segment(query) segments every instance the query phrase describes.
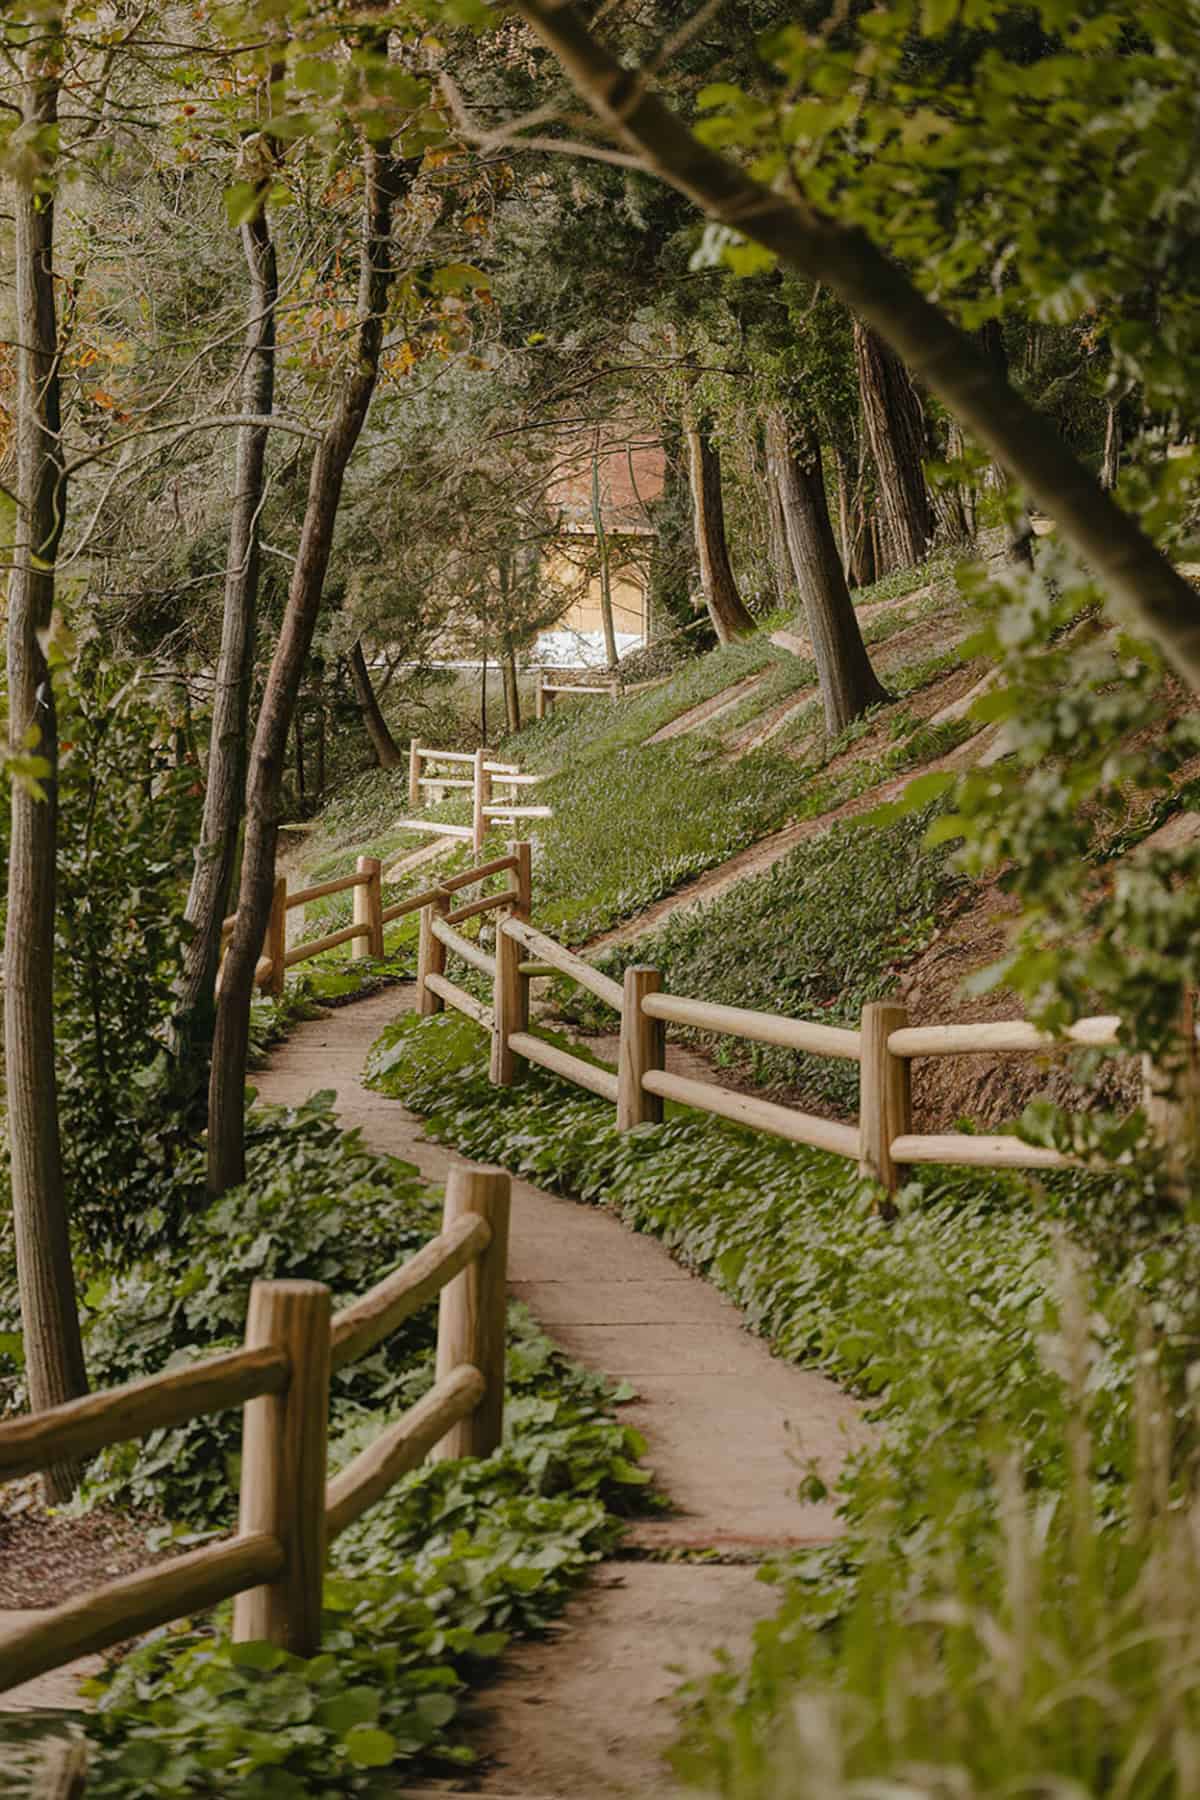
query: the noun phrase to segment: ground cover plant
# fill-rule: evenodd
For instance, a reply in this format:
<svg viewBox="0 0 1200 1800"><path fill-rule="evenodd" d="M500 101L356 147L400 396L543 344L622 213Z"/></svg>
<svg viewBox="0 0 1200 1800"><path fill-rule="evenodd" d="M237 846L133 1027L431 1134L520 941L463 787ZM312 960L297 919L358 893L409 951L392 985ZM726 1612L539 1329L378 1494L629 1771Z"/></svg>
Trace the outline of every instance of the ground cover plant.
<svg viewBox="0 0 1200 1800"><path fill-rule="evenodd" d="M804 842L762 876L746 879L700 908L682 911L646 935L605 953L599 964L614 975L633 963L657 966L669 991L733 1005L857 1026L863 1003L893 993L899 969L930 942L941 908L962 884L945 847L926 849L923 842L933 814L928 809L875 832L844 824ZM855 1064L690 1032L711 1051L718 1067L731 1067L765 1085L786 1085L803 1100L856 1110L858 1073ZM607 1030L610 1018L582 990L563 991L562 1009L571 1018Z"/></svg>
<svg viewBox="0 0 1200 1800"><path fill-rule="evenodd" d="M880 1436L851 1462L840 1493L848 1534L835 1548L780 1570L781 1612L759 1630L750 1667L732 1666L697 1693L677 1766L692 1785L730 1795L875 1793L860 1781L903 1777L920 1796L992 1791L1007 1771L1016 1793L1186 1794L1171 1761L1193 1739L1200 1661L1191 1620L1155 1611L1173 1569L1189 1594L1197 1583L1188 1491L1197 1442L1190 1370L1200 1349L1196 1286L1200 1231L1158 1191L1152 1166L1127 1149L1116 1174L1057 1173L1045 1179L929 1168L902 1189L893 1221L874 1210L874 1194L849 1163L671 1109L665 1124L618 1135L611 1107L533 1068L515 1092L489 1086L482 1036L462 1019L397 1020L372 1050L370 1080L428 1115L430 1131L469 1153L488 1149L543 1184L611 1208L725 1291L780 1355L821 1367L865 1398Z"/></svg>
<svg viewBox="0 0 1200 1800"><path fill-rule="evenodd" d="M623 1391L569 1363L518 1305L510 1310L506 1440L487 1461L430 1464L403 1481L335 1544L326 1591L322 1652L306 1662L264 1645L232 1645L224 1608L214 1626L157 1633L92 1687L90 1791L127 1800L173 1795L243 1795L252 1800L365 1793L380 1771L422 1757L470 1761L456 1718L463 1688L481 1679L512 1633L541 1629L594 1560L617 1541L620 1515L650 1504L639 1439L612 1412ZM340 1131L326 1094L298 1109L258 1109L248 1124L248 1180L244 1187L206 1204L199 1155L180 1161L177 1204L164 1207L149 1248L126 1268L95 1272L85 1297L85 1342L93 1382L112 1385L240 1343L251 1281L285 1274L327 1281L337 1306L366 1289L439 1230L440 1198L409 1164L368 1151L357 1133ZM110 1449L89 1470L82 1505L104 1499L162 1519L154 1541L191 1544L234 1524L241 1413L234 1411ZM334 1377L330 1466L344 1464L431 1384L435 1308L420 1312L373 1354Z"/></svg>

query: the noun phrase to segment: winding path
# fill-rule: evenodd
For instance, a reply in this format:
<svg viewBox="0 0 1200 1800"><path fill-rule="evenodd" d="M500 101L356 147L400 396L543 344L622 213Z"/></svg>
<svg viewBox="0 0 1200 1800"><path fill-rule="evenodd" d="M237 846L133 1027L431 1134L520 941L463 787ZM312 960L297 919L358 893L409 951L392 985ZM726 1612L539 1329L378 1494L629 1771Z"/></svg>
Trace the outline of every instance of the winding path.
<svg viewBox="0 0 1200 1800"><path fill-rule="evenodd" d="M476 1789L499 1796L652 1796L670 1785L660 1755L672 1737L673 1715L664 1703L684 1674L702 1672L720 1645L744 1651L754 1622L772 1611L772 1591L757 1581L754 1563L768 1550L829 1541L838 1529L828 1504L801 1503L795 1489L810 1463L832 1477L863 1431L855 1403L822 1377L780 1362L742 1328L738 1312L708 1285L684 1272L655 1240L628 1231L611 1213L561 1198L514 1180L510 1286L572 1357L634 1386L637 1396L621 1412L648 1439L648 1464L678 1510L670 1517L635 1523L622 1551L570 1605L562 1630L548 1639L515 1647L486 1695L473 1740L489 1758ZM411 1005L412 989L394 988L299 1027L255 1081L262 1100L292 1104L325 1087L337 1090L340 1121L361 1128L370 1147L402 1156L434 1182L443 1179L454 1153L423 1138L420 1120L399 1103L365 1089L359 1077L368 1046L395 1014ZM719 1562L679 1560L698 1549L718 1553Z"/></svg>

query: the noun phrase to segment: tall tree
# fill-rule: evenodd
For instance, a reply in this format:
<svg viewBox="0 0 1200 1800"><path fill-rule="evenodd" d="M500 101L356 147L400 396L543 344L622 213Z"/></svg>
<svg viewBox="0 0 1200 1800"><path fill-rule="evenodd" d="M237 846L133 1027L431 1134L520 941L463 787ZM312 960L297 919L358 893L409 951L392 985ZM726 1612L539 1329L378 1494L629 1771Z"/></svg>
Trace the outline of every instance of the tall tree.
<svg viewBox="0 0 1200 1800"><path fill-rule="evenodd" d="M320 607L346 469L365 423L379 375L386 310L396 268L391 239L394 213L413 166L399 160L387 139L366 143L362 155L362 237L354 335L343 385L311 462L305 513L280 633L266 681L253 745L247 787L245 840L235 926L226 958L214 1040L209 1096L208 1181L211 1192L221 1193L244 1179L244 1108L250 1009L255 971L272 904L282 779L287 740Z"/></svg>
<svg viewBox="0 0 1200 1800"><path fill-rule="evenodd" d="M1191 685L1200 689L1200 599L1129 513L1116 504L1042 416L993 370L979 347L860 230L757 181L729 158L708 146L661 100L640 72L628 69L593 34L574 7L559 0L516 0L516 9L557 58L577 90L618 145L644 168L690 197L720 226L759 245L784 266L827 286L885 341L960 422L1054 518L1061 533L1090 564L1129 618L1159 646L1169 663Z"/></svg>
<svg viewBox="0 0 1200 1800"><path fill-rule="evenodd" d="M176 1028L176 1049L186 1079L203 1085L215 1016L215 987L225 914L235 869L245 787L250 698L254 661L260 556L260 519L264 500L265 466L275 385L276 310L278 297L277 259L265 205L265 185L259 187L260 209L239 228L249 276L247 331L243 350L241 400L245 420L237 432L235 487L229 529L221 639L216 672L203 819L186 909L194 933L186 948Z"/></svg>
<svg viewBox="0 0 1200 1800"><path fill-rule="evenodd" d="M923 458L926 452L925 423L920 401L902 362L877 335L855 319L854 342L865 430L875 464L884 561L879 574L919 564L926 556L934 534L935 520L923 473Z"/></svg>
<svg viewBox="0 0 1200 1800"><path fill-rule="evenodd" d="M45 649L55 602L55 566L65 518L66 488L61 428L60 353L54 274L55 218L52 164L19 182L16 192L17 504L13 565L8 586L7 662L10 748L15 756L35 747L45 766L40 793L29 782L12 789L4 995L7 1118L14 1228L29 1399L35 1412L83 1394L86 1378L71 1258L60 1138L53 1010L57 828L57 729L53 683ZM61 12L42 9L31 21L23 59L23 129L47 159L56 140L63 46ZM67 1465L50 1469L44 1483L50 1500L65 1500L73 1489L76 1472Z"/></svg>
<svg viewBox="0 0 1200 1800"><path fill-rule="evenodd" d="M793 430L781 408L773 408L766 419L766 433L769 479L778 500L795 581L803 601L820 684L827 732L835 735L870 706L890 697L874 673L863 639L829 517L820 446L810 426Z"/></svg>
<svg viewBox="0 0 1200 1800"><path fill-rule="evenodd" d="M721 644L753 632L755 623L737 588L726 541L719 452L711 440L709 423L699 416L689 419L686 429L695 536L702 588L711 621Z"/></svg>
<svg viewBox="0 0 1200 1800"><path fill-rule="evenodd" d="M372 683L361 640L356 638L349 654L351 677L364 725L379 767L386 769L398 768L405 760L404 755L393 736Z"/></svg>

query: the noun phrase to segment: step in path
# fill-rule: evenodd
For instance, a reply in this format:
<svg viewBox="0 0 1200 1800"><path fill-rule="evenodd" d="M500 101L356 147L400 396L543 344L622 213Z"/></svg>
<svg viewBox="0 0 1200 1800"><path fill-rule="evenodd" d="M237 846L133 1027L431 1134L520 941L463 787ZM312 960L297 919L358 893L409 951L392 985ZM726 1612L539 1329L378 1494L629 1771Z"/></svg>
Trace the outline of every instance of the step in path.
<svg viewBox="0 0 1200 1800"><path fill-rule="evenodd" d="M553 1337L579 1362L631 1383L638 1395L621 1414L648 1439L648 1463L677 1509L673 1516L637 1523L627 1536L622 1559L602 1565L594 1581L571 1602L560 1631L548 1639L515 1647L482 1700L474 1741L487 1758L477 1790L499 1796L648 1796L670 1788L661 1754L674 1732L668 1701L683 1675L706 1670L719 1646L745 1651L754 1623L774 1610L772 1591L758 1580L753 1558L771 1550L829 1541L838 1529L830 1506L798 1500L797 1485L811 1462L829 1479L864 1433L857 1406L825 1378L780 1362L742 1328L738 1311L705 1283L680 1268L656 1240L630 1232L611 1214L514 1180L510 1285ZM431 1180L442 1181L455 1153L424 1138L420 1120L399 1103L365 1089L359 1077L368 1046L394 1015L412 1005L412 989L394 988L300 1026L255 1081L262 1100L292 1105L320 1089L335 1089L342 1124L360 1127L370 1147L409 1159ZM661 1560L695 1548L725 1553L720 1564Z"/></svg>

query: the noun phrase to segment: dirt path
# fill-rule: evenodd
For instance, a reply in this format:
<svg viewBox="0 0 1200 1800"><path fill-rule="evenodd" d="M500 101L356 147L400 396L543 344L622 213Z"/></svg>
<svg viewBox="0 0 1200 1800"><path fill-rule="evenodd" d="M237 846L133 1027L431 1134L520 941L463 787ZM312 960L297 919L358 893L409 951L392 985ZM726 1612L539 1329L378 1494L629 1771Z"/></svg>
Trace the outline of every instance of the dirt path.
<svg viewBox="0 0 1200 1800"><path fill-rule="evenodd" d="M622 1560L603 1565L595 1582L573 1601L559 1634L515 1649L483 1699L475 1740L489 1759L478 1785L494 1795L607 1797L667 1791L661 1753L673 1734L673 1715L663 1701L678 1684L677 1670L701 1671L721 1644L743 1652L754 1623L774 1607L750 1560L711 1564L643 1559L701 1547L748 1559L772 1548L826 1541L838 1530L829 1505L800 1502L795 1490L810 1461L832 1476L863 1432L856 1404L821 1376L773 1360L764 1344L743 1331L738 1312L707 1285L684 1272L655 1240L628 1232L613 1215L514 1181L511 1286L564 1348L583 1363L633 1384L638 1396L621 1413L648 1438L648 1462L678 1510L670 1517L638 1523L630 1532ZM359 1076L367 1046L388 1021L411 1002L411 990L394 989L300 1027L256 1081L262 1099L291 1104L324 1087L337 1090L342 1124L360 1126L370 1145L413 1161L429 1179L441 1180L454 1155L423 1137L420 1121L400 1104L365 1090Z"/></svg>

